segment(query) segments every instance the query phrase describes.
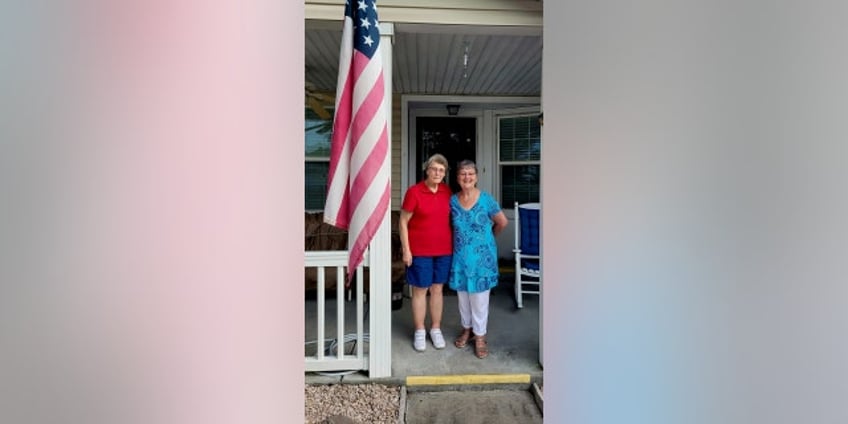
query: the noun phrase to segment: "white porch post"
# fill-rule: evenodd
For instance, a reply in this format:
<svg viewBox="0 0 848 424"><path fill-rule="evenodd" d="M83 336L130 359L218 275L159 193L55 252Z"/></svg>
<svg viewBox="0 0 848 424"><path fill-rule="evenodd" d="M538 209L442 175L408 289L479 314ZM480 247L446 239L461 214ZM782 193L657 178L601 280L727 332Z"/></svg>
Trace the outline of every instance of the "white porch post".
<svg viewBox="0 0 848 424"><path fill-rule="evenodd" d="M369 347L369 378L391 377L391 239L390 234L391 212L389 208L375 236L370 245L370 293L369 332L370 336ZM384 107L387 112L386 123L389 136L392 132L392 48L393 24L380 22L380 47L383 64L383 76L385 87L385 96ZM391 170L391 153L387 161L387 165Z"/></svg>
<svg viewBox="0 0 848 424"><path fill-rule="evenodd" d="M544 290L544 284L539 284L539 363L544 369L544 347L543 338L544 330L543 326L544 322ZM545 221L545 207L540 207L540 244L541 248L540 252L544 251L544 237L542 227ZM544 273L545 257L540 253L540 276L539 281L541 281L545 278ZM543 123L540 122L540 135L542 143L546 140L546 136ZM545 205L544 199L540 189L540 199L541 205ZM544 101L542 101L542 106L541 111L544 112ZM544 79L542 84L544 88Z"/></svg>

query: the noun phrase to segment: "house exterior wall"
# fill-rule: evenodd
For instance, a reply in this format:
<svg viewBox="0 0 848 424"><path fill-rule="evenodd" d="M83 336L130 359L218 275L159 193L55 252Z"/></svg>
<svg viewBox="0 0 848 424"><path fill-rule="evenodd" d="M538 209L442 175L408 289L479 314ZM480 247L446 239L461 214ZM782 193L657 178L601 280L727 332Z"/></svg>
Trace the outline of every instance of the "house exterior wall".
<svg viewBox="0 0 848 424"><path fill-rule="evenodd" d="M402 150L401 146L402 140L401 109L402 111L401 97L400 93L393 93L392 100L392 113L391 156L391 210L400 210L402 200L402 196L405 189L402 185Z"/></svg>

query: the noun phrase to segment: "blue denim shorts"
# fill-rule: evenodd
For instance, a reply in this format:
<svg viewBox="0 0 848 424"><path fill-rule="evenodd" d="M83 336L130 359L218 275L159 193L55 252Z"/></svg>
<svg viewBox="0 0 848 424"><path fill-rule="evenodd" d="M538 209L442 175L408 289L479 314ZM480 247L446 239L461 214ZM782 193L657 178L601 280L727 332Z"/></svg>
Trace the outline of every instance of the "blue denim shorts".
<svg viewBox="0 0 848 424"><path fill-rule="evenodd" d="M452 255L446 255L442 256L413 256L412 265L406 268L406 280L409 285L421 288L429 288L433 283L442 284L447 283L450 271L452 259Z"/></svg>

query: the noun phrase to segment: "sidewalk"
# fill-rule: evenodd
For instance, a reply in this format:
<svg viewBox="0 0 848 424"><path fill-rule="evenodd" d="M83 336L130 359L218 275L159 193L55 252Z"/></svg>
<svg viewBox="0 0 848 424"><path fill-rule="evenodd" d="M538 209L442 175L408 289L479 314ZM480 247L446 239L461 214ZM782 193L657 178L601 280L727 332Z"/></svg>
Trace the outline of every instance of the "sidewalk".
<svg viewBox="0 0 848 424"><path fill-rule="evenodd" d="M406 401L401 403L401 413L399 423L420 424L442 423L483 424L542 423L542 397L536 385L529 390L467 390L435 391L407 391Z"/></svg>

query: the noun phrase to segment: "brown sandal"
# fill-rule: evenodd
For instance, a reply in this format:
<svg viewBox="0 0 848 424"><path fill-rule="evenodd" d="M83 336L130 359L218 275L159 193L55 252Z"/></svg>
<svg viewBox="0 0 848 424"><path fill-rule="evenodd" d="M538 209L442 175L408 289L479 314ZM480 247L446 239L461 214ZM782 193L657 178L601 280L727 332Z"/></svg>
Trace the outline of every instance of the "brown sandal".
<svg viewBox="0 0 848 424"><path fill-rule="evenodd" d="M479 359L483 359L487 357L489 352L488 351L487 342L485 336L475 336L475 351L476 355Z"/></svg>
<svg viewBox="0 0 848 424"><path fill-rule="evenodd" d="M466 347L468 342L471 337L471 329L463 329L463 332L456 338L454 343L457 348L462 348Z"/></svg>

